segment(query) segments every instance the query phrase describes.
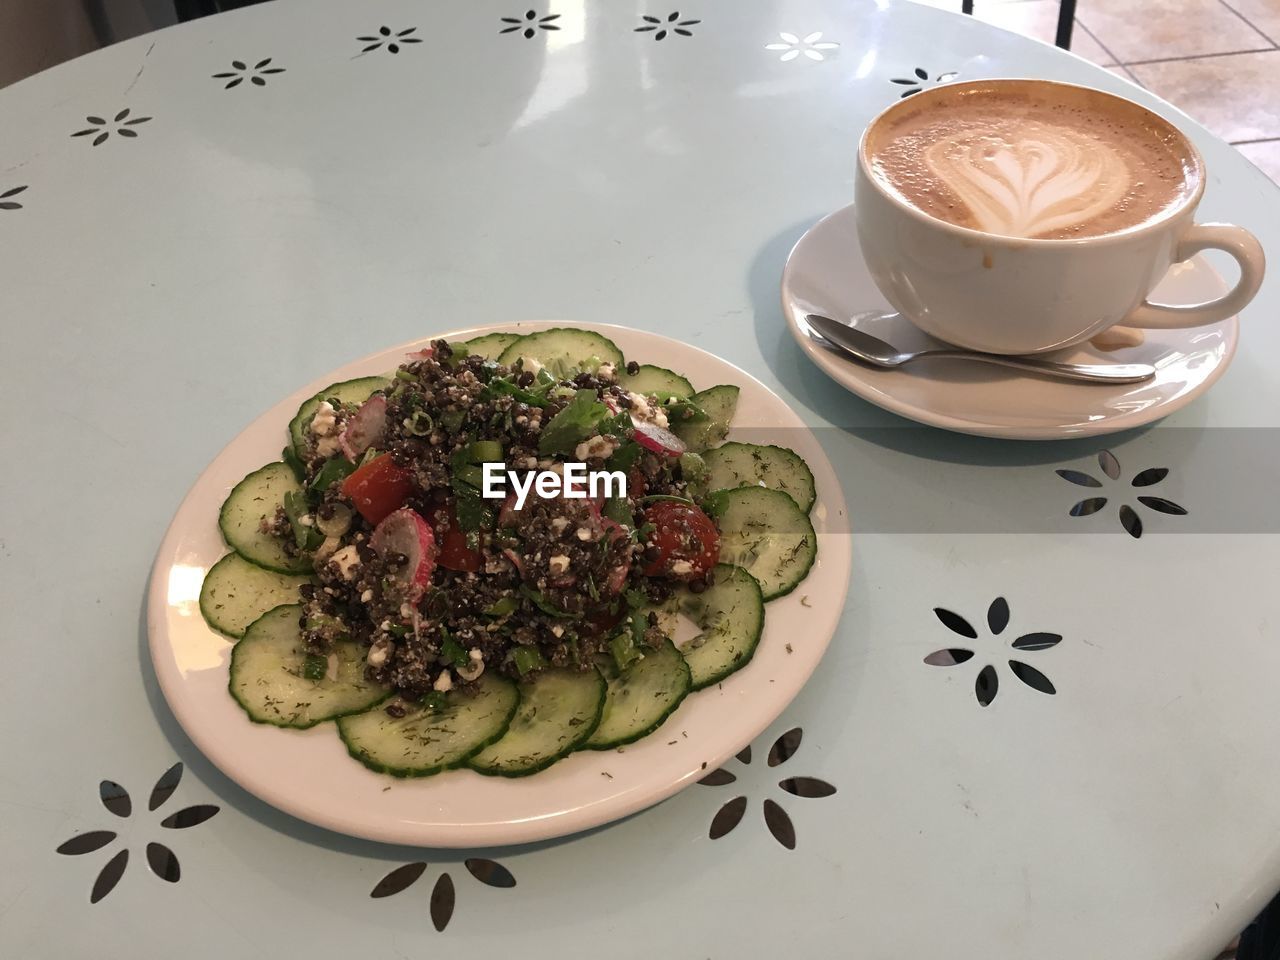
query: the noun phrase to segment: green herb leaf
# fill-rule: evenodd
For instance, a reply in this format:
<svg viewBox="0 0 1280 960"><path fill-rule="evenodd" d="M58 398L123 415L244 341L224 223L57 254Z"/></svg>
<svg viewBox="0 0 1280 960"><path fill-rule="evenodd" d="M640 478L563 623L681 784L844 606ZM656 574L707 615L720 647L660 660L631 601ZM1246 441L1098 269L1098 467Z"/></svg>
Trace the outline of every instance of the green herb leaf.
<svg viewBox="0 0 1280 960"><path fill-rule="evenodd" d="M521 584L520 591L525 596L543 613L553 617L564 619L575 619L577 615L565 611L554 604L540 592L526 584Z"/></svg>
<svg viewBox="0 0 1280 960"><path fill-rule="evenodd" d="M325 462L309 485L308 490L314 494L321 494L327 490L334 484L343 480L356 469L356 465L344 457L336 456Z"/></svg>
<svg viewBox="0 0 1280 960"><path fill-rule="evenodd" d="M447 699L445 694L439 691L432 690L428 692L421 697L420 702L424 709L433 712L441 712L447 705Z"/></svg>
<svg viewBox="0 0 1280 960"><path fill-rule="evenodd" d="M609 410L598 398L594 389L581 389L576 391L572 400L544 426L539 442L539 452L545 455L571 453L578 442L587 439L595 433L597 424L610 416Z"/></svg>
<svg viewBox="0 0 1280 960"><path fill-rule="evenodd" d="M469 655L465 648L452 637L446 634L441 647L441 655L444 660L455 667L465 666L469 661Z"/></svg>

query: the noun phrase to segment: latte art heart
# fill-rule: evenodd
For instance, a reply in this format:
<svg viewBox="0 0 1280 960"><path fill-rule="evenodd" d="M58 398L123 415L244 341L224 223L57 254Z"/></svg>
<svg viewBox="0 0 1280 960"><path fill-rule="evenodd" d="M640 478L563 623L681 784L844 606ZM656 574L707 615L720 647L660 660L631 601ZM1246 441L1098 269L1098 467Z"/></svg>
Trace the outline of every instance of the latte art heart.
<svg viewBox="0 0 1280 960"><path fill-rule="evenodd" d="M1013 143L989 136L963 136L942 140L927 148L924 158L927 168L968 208L979 230L1007 236L1030 237L1066 231L1084 225L1111 209L1126 195L1131 181L1125 160L1102 144L1065 129L1025 130L1025 137Z"/></svg>
<svg viewBox="0 0 1280 960"><path fill-rule="evenodd" d="M1023 239L1081 239L1127 230L1169 215L1199 188L1201 173L1193 150L1173 127L1138 106L1096 91L1028 81L991 81L992 87L940 87L900 102L869 128L861 148L872 178L899 200L933 218L987 234Z"/></svg>

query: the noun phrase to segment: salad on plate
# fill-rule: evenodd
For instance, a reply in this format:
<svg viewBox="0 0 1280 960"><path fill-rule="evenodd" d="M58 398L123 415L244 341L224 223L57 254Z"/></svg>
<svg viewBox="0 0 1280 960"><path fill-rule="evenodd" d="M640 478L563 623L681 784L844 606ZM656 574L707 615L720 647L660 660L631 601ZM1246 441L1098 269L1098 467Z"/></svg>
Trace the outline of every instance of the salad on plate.
<svg viewBox="0 0 1280 960"><path fill-rule="evenodd" d="M689 693L719 682L749 662L761 637L767 601L792 591L807 575L819 547L808 515L815 498L813 475L791 449L727 440L739 389L726 383L696 392L684 375L631 359L596 331L552 327L528 334L492 333L463 342L432 341L388 375L337 382L305 401L290 423L282 458L251 473L230 491L218 519L230 550L205 576L199 606L211 627L233 638L228 689L252 721L286 728L308 728L332 720L351 755L374 771L415 778L462 766L488 775L521 776L540 771L578 749L614 749L656 731Z"/></svg>

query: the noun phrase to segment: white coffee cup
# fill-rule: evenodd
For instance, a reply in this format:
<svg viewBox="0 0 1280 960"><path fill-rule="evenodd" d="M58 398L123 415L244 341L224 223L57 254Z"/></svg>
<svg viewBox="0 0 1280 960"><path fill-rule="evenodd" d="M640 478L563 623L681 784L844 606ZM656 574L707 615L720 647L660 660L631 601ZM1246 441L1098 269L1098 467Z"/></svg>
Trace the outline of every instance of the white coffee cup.
<svg viewBox="0 0 1280 960"><path fill-rule="evenodd" d="M1088 340L1115 324L1148 328L1182 328L1214 323L1237 313L1255 297L1263 278L1266 258L1255 236L1235 225L1192 221L1205 187L1205 162L1193 144L1165 121L1129 100L1093 90L1088 95L1109 99L1170 129L1185 144L1188 174L1196 179L1182 201L1161 217L1118 232L1070 239L1027 239L995 235L937 219L904 201L873 175L867 152L869 135L901 110L926 108L933 97L941 110L959 88L1053 95L1053 88L1086 89L1052 81L987 79L942 85L893 104L870 122L860 144L855 189L855 211L862 252L875 283L893 307L931 335L968 349L1001 354L1028 354L1055 350ZM1145 299L1171 267L1205 249L1221 249L1237 260L1242 274L1232 290L1214 301L1188 306L1156 305Z"/></svg>

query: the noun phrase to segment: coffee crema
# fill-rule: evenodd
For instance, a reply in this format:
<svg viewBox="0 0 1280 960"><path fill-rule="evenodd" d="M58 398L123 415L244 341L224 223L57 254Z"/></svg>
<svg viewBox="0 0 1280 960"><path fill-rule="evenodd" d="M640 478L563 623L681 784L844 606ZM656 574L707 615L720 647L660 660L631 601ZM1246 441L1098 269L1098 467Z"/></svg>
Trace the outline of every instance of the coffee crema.
<svg viewBox="0 0 1280 960"><path fill-rule="evenodd" d="M907 204L935 218L986 233L1016 238L1069 239L1106 235L1156 221L1188 200L1199 186L1202 171L1193 149L1171 125L1136 105L1089 90L1032 83L1011 89L1007 83L999 88L966 88L950 95L943 87L887 113L870 131L863 146L868 167L876 180Z"/></svg>

